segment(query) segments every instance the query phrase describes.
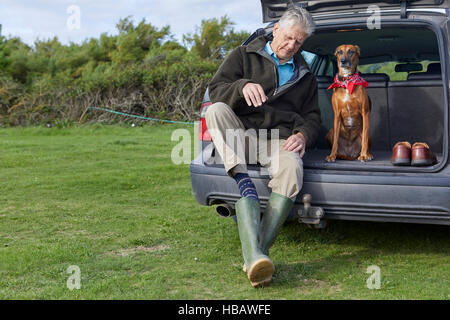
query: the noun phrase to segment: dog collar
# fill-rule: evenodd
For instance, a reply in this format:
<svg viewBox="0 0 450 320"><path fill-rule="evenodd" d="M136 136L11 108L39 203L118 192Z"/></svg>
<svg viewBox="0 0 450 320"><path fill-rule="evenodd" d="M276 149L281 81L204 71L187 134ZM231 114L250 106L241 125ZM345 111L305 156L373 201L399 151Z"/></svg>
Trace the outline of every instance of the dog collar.
<svg viewBox="0 0 450 320"><path fill-rule="evenodd" d="M337 73L335 77L333 82L327 89L343 87L341 88L347 88L347 89L351 95L352 94L356 85L361 85L366 88L368 87L368 82L361 77L360 76L358 71L356 71L353 75L349 77L345 77L341 78Z"/></svg>

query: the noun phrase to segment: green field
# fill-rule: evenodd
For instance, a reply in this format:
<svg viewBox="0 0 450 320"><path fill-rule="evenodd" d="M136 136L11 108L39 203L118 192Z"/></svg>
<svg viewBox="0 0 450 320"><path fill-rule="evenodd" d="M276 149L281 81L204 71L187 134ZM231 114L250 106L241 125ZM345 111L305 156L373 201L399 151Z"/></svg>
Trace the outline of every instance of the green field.
<svg viewBox="0 0 450 320"><path fill-rule="evenodd" d="M29 128L0 128L0 299L450 299L450 228L441 226L336 221L323 230L313 230L294 222L286 224L271 251L276 269L272 285L261 289L253 289L241 269L243 262L236 225L233 220L217 217L212 207L199 206L191 190L188 164L174 165L170 157L172 149L177 143L170 139L173 129L193 127L178 125L147 125L143 126L117 125L104 126L95 124L65 128L30 127ZM377 265L381 272L381 289L367 289L367 267ZM69 290L67 268L73 265L79 266L81 274L81 288Z"/></svg>

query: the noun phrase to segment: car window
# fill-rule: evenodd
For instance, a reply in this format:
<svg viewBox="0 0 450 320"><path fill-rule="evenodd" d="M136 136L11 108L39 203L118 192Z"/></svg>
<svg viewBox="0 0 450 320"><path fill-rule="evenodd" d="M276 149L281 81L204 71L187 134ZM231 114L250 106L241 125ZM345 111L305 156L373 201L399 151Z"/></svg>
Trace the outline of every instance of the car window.
<svg viewBox="0 0 450 320"><path fill-rule="evenodd" d="M316 58L317 60L317 55L313 53L303 50L302 50L301 54L310 68L314 62Z"/></svg>
<svg viewBox="0 0 450 320"><path fill-rule="evenodd" d="M329 76L335 77L334 76L334 71L333 62L331 60L327 60L326 65L325 71L324 75Z"/></svg>
<svg viewBox="0 0 450 320"><path fill-rule="evenodd" d="M408 72L396 72L394 67L398 64L402 64L402 62L398 62L390 61L392 62L387 62L371 64L361 65L358 66L358 70L362 73L386 73L389 77L390 81L407 81ZM422 71L417 72L426 72L427 68L430 63L439 62L439 61L425 60L417 63L422 64Z"/></svg>

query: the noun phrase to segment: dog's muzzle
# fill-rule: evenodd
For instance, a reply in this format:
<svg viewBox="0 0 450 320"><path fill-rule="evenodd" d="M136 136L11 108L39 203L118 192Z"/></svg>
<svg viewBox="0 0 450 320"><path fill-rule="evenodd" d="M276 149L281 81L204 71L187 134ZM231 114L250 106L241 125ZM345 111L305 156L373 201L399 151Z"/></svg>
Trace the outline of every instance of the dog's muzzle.
<svg viewBox="0 0 450 320"><path fill-rule="evenodd" d="M346 59L342 60L340 62L340 67L348 68L351 67L351 61Z"/></svg>

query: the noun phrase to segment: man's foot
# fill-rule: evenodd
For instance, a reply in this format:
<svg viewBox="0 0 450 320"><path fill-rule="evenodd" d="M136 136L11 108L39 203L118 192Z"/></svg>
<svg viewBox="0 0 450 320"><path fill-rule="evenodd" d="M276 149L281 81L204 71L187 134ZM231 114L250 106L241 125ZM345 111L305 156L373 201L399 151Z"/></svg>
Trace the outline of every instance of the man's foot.
<svg viewBox="0 0 450 320"><path fill-rule="evenodd" d="M272 279L272 275L270 278L266 278L265 280L258 282L252 282L251 280L251 284L254 288L261 287L265 286L271 283ZM242 270L246 273L247 273L247 269L245 264L244 262Z"/></svg>
<svg viewBox="0 0 450 320"><path fill-rule="evenodd" d="M253 287L258 287L263 286L271 282L274 271L274 266L272 262L269 258L261 258L253 263L247 273L249 279Z"/></svg>

